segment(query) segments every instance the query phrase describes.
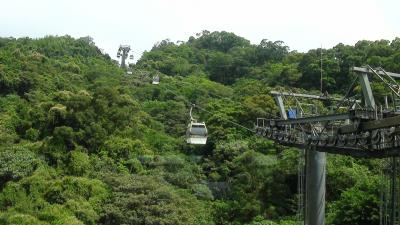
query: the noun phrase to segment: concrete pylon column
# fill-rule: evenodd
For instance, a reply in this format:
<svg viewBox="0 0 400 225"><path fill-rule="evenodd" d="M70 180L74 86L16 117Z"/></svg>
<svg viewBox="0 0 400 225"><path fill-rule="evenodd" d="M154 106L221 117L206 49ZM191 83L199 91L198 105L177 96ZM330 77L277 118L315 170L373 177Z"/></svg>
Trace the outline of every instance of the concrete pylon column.
<svg viewBox="0 0 400 225"><path fill-rule="evenodd" d="M316 151L314 147L309 148L311 149L306 150L306 202L305 225L325 225L325 209L326 177L326 153Z"/></svg>

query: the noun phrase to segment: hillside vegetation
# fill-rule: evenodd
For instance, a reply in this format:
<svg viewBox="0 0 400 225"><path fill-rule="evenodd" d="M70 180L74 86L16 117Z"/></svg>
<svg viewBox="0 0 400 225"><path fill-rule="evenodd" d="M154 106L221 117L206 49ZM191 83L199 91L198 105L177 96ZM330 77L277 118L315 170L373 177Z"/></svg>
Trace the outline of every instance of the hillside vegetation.
<svg viewBox="0 0 400 225"><path fill-rule="evenodd" d="M75 39L68 36L36 39L24 38L0 38L0 224L55 225L67 224L78 225L110 224L177 225L203 224L228 225L278 225L295 224L297 208L297 172L298 150L285 148L265 139L258 138L250 131L236 124L251 129L257 117L269 117L278 115L274 100L269 94L272 89L291 88L299 92L318 93L320 72L320 52L323 56L324 91L339 95L344 94L354 76L348 68L366 64L381 66L389 71L400 72L400 40L360 41L353 46L339 44L331 49L318 49L303 53L292 51L281 41L263 40L258 46L232 33L204 31L186 42L176 44L166 40L159 42L132 67L134 74L128 75L107 55L102 54L90 37ZM327 185L327 224L379 224L379 204L380 160L368 160L329 155ZM206 146L189 146L184 139L191 102L197 105L203 110L194 110L195 117L206 122L209 132L209 140ZM160 85L151 85L151 76L161 74ZM373 89L383 94L383 86L375 85ZM323 105L319 104L320 110L325 110Z"/></svg>

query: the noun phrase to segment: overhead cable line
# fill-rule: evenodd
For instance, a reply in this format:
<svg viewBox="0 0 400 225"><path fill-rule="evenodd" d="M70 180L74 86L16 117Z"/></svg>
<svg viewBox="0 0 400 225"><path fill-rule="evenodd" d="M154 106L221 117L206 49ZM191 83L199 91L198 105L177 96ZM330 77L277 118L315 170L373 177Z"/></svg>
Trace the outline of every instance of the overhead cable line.
<svg viewBox="0 0 400 225"><path fill-rule="evenodd" d="M209 92L209 94L214 96L215 97L222 99L227 99L242 106L242 107L246 108L248 106L246 106L242 103L240 101L236 101L231 98L227 96L224 96L216 94L212 92ZM272 113L265 111L265 113L269 116L270 116L275 119L279 119L280 118L276 115L275 115ZM182 83L192 85L192 83L187 82L183 81L179 81Z"/></svg>
<svg viewBox="0 0 400 225"><path fill-rule="evenodd" d="M212 112L201 107L196 104L193 104L193 103L186 99L186 97L182 95L178 94L174 91L169 88L165 87L163 88L166 90L167 90L173 94L177 97L180 97L184 102L190 106L192 106L194 105L194 107L209 114L214 115ZM255 130L249 128L231 120L218 116L221 119L229 123L253 133L255 133ZM170 86L170 84L163 83L163 86ZM139 70L138 71L143 75L143 71ZM182 83L186 83L189 84L189 83L182 81ZM138 80L140 78L134 78Z"/></svg>
<svg viewBox="0 0 400 225"><path fill-rule="evenodd" d="M209 114L214 115L216 115L212 113L212 112L201 107L196 104L194 104L185 98L185 96L180 95L175 92L174 91L170 89L165 87L165 89L169 91L175 95L177 97L181 97L186 103L190 105L194 105L194 107ZM225 121L241 128L251 132L254 133L255 133L255 130L253 130L238 123L228 119L224 118L220 116L219 117L219 118Z"/></svg>

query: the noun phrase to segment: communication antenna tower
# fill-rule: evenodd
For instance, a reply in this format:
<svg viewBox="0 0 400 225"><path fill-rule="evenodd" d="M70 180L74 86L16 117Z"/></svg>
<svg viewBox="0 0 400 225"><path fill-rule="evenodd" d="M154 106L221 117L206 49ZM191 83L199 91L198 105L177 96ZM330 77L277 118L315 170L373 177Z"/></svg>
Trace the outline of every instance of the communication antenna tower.
<svg viewBox="0 0 400 225"><path fill-rule="evenodd" d="M323 55L322 50L322 45L321 43L320 54L320 92L323 93L323 70L322 66L323 68L322 53Z"/></svg>

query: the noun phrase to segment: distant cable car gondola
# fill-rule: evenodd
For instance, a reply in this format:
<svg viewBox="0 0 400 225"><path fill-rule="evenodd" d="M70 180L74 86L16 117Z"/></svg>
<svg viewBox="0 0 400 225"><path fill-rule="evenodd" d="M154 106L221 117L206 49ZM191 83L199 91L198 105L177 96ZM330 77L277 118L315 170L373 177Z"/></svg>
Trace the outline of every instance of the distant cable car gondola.
<svg viewBox="0 0 400 225"><path fill-rule="evenodd" d="M132 68L130 67L128 67L127 72L128 75L131 75L132 73Z"/></svg>
<svg viewBox="0 0 400 225"><path fill-rule="evenodd" d="M159 84L160 80L160 78L157 74L156 76L154 76L152 80L152 84L157 84L155 85Z"/></svg>
<svg viewBox="0 0 400 225"><path fill-rule="evenodd" d="M206 127L205 122L197 122L197 120L192 117L192 110L194 106L195 105L193 105L190 110L190 122L188 125L187 131L186 134L186 142L189 144L198 144L202 145L206 144L207 140L208 132Z"/></svg>

